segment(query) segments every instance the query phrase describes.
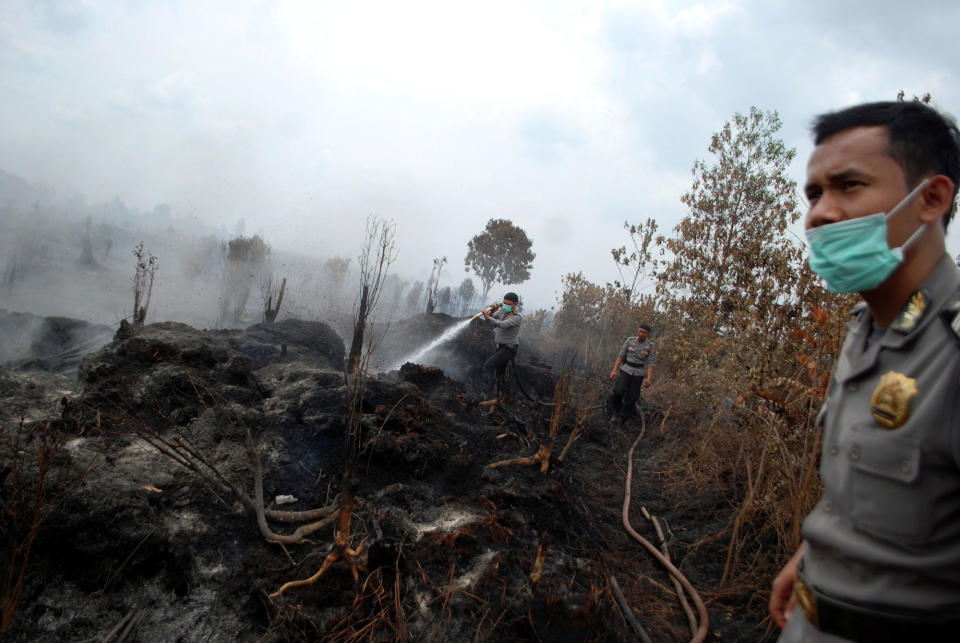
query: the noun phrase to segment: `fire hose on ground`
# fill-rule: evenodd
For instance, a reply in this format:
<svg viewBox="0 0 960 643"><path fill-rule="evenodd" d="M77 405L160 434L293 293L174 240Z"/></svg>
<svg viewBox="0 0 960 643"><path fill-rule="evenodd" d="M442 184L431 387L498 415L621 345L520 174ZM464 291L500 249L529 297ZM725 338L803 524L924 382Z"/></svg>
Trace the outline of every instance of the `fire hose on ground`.
<svg viewBox="0 0 960 643"><path fill-rule="evenodd" d="M644 414L640 413L642 425L640 433L630 448L627 458L628 464L622 513L622 523L627 533L645 547L653 557L665 567L672 577L692 599L699 616L699 626L693 631L694 620L691 614L688 615L693 633L692 643L700 643L706 639L709 623L709 616L705 605L697 592L689 581L656 546L634 530L630 522L629 515L631 496L633 454L644 434L646 428ZM683 596L681 592L681 601Z"/></svg>

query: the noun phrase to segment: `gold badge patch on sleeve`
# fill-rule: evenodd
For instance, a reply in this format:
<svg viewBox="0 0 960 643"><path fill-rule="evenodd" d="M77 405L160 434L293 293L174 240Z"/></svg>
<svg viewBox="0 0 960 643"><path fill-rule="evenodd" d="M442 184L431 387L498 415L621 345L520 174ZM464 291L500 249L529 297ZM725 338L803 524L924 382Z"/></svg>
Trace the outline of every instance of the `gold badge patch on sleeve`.
<svg viewBox="0 0 960 643"><path fill-rule="evenodd" d="M910 401L918 392L916 380L900 373L889 371L883 375L870 400L871 413L880 425L888 429L895 429L904 425L908 420L910 413Z"/></svg>

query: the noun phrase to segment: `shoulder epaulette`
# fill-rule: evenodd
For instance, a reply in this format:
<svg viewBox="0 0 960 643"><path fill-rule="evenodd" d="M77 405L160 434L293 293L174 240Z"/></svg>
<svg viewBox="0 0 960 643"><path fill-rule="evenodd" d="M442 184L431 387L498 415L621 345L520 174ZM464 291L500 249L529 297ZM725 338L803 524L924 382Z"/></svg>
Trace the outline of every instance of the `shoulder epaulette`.
<svg viewBox="0 0 960 643"><path fill-rule="evenodd" d="M925 290L920 289L914 292L909 299L902 310L891 324L890 328L903 335L907 335L916 329L925 316L930 307L930 298Z"/></svg>

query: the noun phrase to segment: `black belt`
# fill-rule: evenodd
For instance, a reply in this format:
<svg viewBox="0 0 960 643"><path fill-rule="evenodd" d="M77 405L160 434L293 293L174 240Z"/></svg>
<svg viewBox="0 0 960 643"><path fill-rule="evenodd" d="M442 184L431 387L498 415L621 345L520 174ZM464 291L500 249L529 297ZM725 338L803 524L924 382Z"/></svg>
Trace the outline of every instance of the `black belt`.
<svg viewBox="0 0 960 643"><path fill-rule="evenodd" d="M914 614L892 613L843 602L828 596L806 584L798 573L795 588L798 605L807 618L819 631L856 641L868 641L872 642L917 640L926 642L947 641L957 641L960 630L960 619L955 612L949 615L937 614Z"/></svg>
<svg viewBox="0 0 960 643"><path fill-rule="evenodd" d="M511 345L503 344L496 344L497 349L498 348L508 348L513 350L516 351L518 350L518 344Z"/></svg>

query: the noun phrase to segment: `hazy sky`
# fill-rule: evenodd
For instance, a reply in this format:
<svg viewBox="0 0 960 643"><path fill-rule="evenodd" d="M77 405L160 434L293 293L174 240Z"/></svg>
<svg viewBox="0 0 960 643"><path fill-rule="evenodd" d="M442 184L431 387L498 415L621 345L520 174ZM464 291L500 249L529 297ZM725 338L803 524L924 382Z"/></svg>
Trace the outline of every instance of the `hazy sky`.
<svg viewBox="0 0 960 643"><path fill-rule="evenodd" d="M0 169L99 201L117 197L141 211L168 202L175 216L194 217L230 230L243 217L247 233L260 232L273 246L315 254L357 256L364 218L369 212L398 221L399 272L425 279L436 256L448 256L447 286L461 282L467 241L493 217L509 218L529 232L537 256L531 281L516 288L532 307L553 305L563 274L581 270L600 283L617 278L609 250L627 241L622 225L652 217L668 232L686 212L678 198L689 186L693 160L705 157L710 136L736 111L777 110L784 123L783 138L799 151L792 175L801 183L810 146L806 127L816 113L858 102L931 92L940 108L960 114L960 89L954 45L960 26L960 2L739 1L545 2L325 2L34 1L0 0ZM960 248L956 225L950 251Z"/></svg>

